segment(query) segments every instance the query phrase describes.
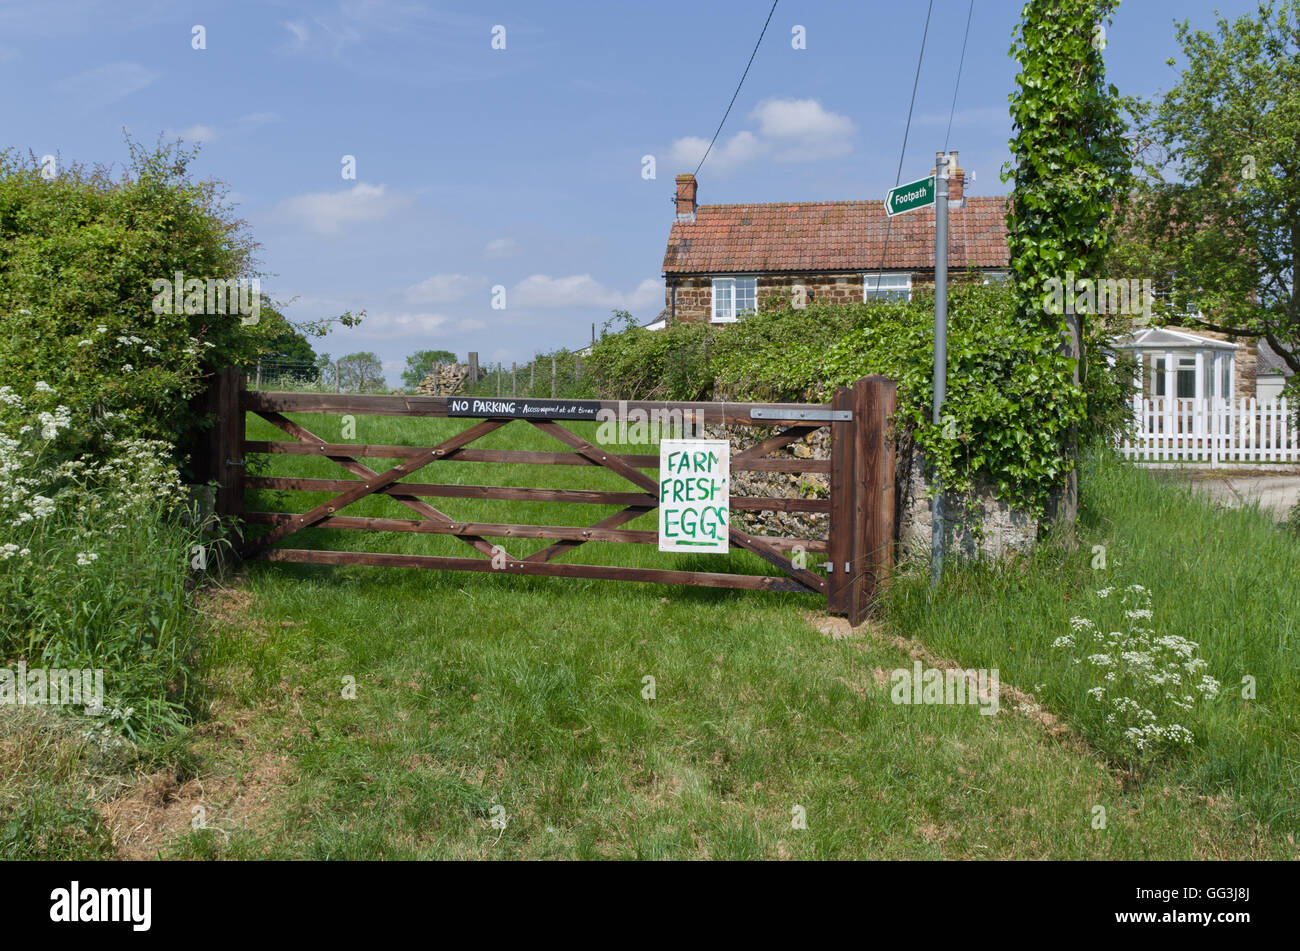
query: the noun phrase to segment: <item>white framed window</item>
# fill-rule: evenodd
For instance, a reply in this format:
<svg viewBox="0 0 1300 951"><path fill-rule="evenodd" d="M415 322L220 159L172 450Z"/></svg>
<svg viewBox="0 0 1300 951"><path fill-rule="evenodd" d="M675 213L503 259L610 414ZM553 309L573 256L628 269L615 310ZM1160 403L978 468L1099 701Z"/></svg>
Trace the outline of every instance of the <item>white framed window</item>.
<svg viewBox="0 0 1300 951"><path fill-rule="evenodd" d="M864 301L875 299L893 299L910 300L911 294L911 272L874 273L864 274Z"/></svg>
<svg viewBox="0 0 1300 951"><path fill-rule="evenodd" d="M733 322L743 314L756 312L757 294L757 277L727 277L712 279L712 321L717 322Z"/></svg>

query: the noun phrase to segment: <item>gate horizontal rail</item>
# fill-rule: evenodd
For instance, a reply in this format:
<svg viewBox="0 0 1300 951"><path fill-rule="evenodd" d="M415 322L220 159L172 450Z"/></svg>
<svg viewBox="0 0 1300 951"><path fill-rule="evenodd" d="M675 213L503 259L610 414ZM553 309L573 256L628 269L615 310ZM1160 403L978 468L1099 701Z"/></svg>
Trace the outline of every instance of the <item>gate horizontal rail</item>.
<svg viewBox="0 0 1300 951"><path fill-rule="evenodd" d="M546 489L541 488L400 482L377 490L375 494L465 498L606 505L657 505L655 496L649 493L620 492L599 490ZM734 510L830 513L831 507L829 499L804 499L772 497L730 496L730 507ZM302 491L324 491L341 492L353 486L356 480L339 480L283 477L250 477L244 479L245 488Z"/></svg>
<svg viewBox="0 0 1300 951"><path fill-rule="evenodd" d="M590 542L656 544L658 532L621 526L657 509L659 481L641 470L659 471L658 455L612 452L594 445L553 418L466 414L464 398L264 392L248 391L239 372L225 370L207 393L205 407L218 418L199 464L218 484L217 511L269 529L241 547L243 557L308 564L387 566L633 581L821 594L830 608L858 624L893 571L894 451L887 427L896 407L894 383L882 377L868 377L836 392L831 405L713 402L582 401L584 413L596 406L622 420L637 412L690 422L773 427L780 430L745 450L732 452L730 463L735 471L829 475L828 499L730 495L729 511L765 511L829 515L828 538L753 535L731 524L727 531L731 546L751 552L780 570L781 576L562 562L555 559ZM583 466L599 466L624 478L634 491L407 482L414 473L445 462ZM291 412L464 419L467 428L432 447L327 442L283 414ZM308 527L373 532L415 532L456 537L477 550L478 557L286 548L281 542ZM616 506L617 510L589 526L541 525L454 519L424 500L440 498ZM346 471L349 478L244 476L245 452L326 457ZM555 438L567 451L471 448L476 440L513 422L526 424ZM307 491L329 496L305 513L244 511L245 489ZM771 454L827 426L831 428L831 459L770 458ZM372 495L383 495L412 510L416 518L395 518L339 514L340 510ZM245 440L245 413L255 413L287 434L293 441ZM486 538L547 540L553 543L520 559ZM808 569L803 553L826 554L825 577ZM380 472L361 459L402 460ZM510 401L492 401L494 412Z"/></svg>

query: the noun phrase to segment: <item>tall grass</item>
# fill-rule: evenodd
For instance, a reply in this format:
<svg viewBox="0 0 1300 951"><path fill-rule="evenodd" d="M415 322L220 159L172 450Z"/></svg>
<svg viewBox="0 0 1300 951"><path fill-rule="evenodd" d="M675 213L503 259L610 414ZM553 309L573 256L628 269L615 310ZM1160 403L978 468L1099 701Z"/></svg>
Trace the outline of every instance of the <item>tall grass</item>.
<svg viewBox="0 0 1300 951"><path fill-rule="evenodd" d="M187 592L193 548L200 538L192 523L168 504L157 501L136 508L110 531L84 536L77 511L62 507L45 521L41 532L29 542L32 554L0 564L0 587L6 606L0 617L0 655L9 661L24 660L28 667L104 669L105 706L112 725L134 740L161 739L182 729L194 704L198 687L190 672L196 634L195 617ZM88 549L98 557L87 560Z"/></svg>
<svg viewBox="0 0 1300 951"><path fill-rule="evenodd" d="M1079 542L1077 548L1050 541L1023 560L1001 565L975 563L953 566L936 592L920 571L899 577L886 604L888 625L970 666L1000 668L1003 680L1037 691L1042 702L1076 724L1093 744L1140 779L1186 781L1206 797L1228 791L1259 820L1287 832L1300 831L1300 549L1300 539L1280 530L1258 509L1224 510L1194 496L1188 487L1162 482L1101 452L1089 456L1081 472ZM1153 616L1146 622L1159 637L1176 636L1195 643L1206 673L1223 684L1218 696L1178 712L1179 724L1193 734L1190 746L1165 750L1157 759L1139 757L1098 715L1098 699L1086 692L1099 682L1087 661L1078 664L1054 643L1072 631L1071 618L1105 615L1100 606L1136 584L1150 593Z"/></svg>
<svg viewBox="0 0 1300 951"><path fill-rule="evenodd" d="M167 444L156 440L107 438L102 455L75 456L59 444L74 422L66 406L54 404L54 388L37 382L33 396L25 400L8 387L0 387L0 664L22 661L30 668L101 669L110 728L134 739L163 737L179 731L195 689L187 670L196 631L186 592L193 548L200 538L196 520L186 512L182 488ZM46 399L54 411L38 409Z"/></svg>

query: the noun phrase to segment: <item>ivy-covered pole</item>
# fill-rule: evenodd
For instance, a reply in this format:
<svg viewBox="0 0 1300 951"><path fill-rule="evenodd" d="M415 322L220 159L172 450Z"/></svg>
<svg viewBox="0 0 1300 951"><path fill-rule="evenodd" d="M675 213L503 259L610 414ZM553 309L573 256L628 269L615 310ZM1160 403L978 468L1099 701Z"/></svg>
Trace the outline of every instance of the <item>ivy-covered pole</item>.
<svg viewBox="0 0 1300 951"><path fill-rule="evenodd" d="M1120 0L1030 0L1024 6L1010 54L1020 67L1016 89L1010 96L1013 137L1010 142L1012 164L1003 171L1003 181L1014 181L1007 217L1009 250L1018 318L1027 326L1042 328L1042 344L1024 355L1038 373L1059 381L1056 398L1042 408L1041 425L1033 436L1038 464L1026 477L1054 486L1045 502L1049 519L1072 526L1077 512L1078 429L1087 416L1084 383L1088 329L1074 307L1049 305L1050 291L1069 282L1098 280L1109 240L1108 224L1118 191L1127 176L1129 165L1117 89L1106 84L1102 52L1106 45L1106 29Z"/></svg>

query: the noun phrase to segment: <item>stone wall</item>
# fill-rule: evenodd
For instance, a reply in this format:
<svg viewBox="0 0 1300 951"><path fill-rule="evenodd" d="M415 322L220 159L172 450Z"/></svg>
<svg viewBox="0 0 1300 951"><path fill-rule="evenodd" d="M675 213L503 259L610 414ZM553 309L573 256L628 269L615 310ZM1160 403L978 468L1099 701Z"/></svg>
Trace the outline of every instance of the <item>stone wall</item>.
<svg viewBox="0 0 1300 951"><path fill-rule="evenodd" d="M945 494L944 518L946 529L945 550L967 559L979 556L1000 559L1031 549L1038 534L1038 519L1024 512L1013 508L998 498L996 486L986 480L977 480L975 491L964 495ZM923 455L918 449L899 453L896 496L896 533L900 558L928 559L932 543L933 520L932 499L926 494L929 487Z"/></svg>
<svg viewBox="0 0 1300 951"><path fill-rule="evenodd" d="M945 515L948 531L947 550L966 558L981 556L1000 559L1031 548L1038 533L1038 520L999 501L994 485L985 483L969 496L946 496ZM932 536L932 515L922 454L908 444L897 452L895 527L899 560L928 558ZM816 473L782 473L737 471L732 473L733 495L766 496L785 498L829 498L829 476ZM750 534L811 538L828 538L830 516L820 513L735 511L731 516L734 524ZM830 427L824 427L771 455L775 457L830 459ZM750 447L773 434L770 428L743 426L710 426L705 429L706 438L729 439L734 453Z"/></svg>

